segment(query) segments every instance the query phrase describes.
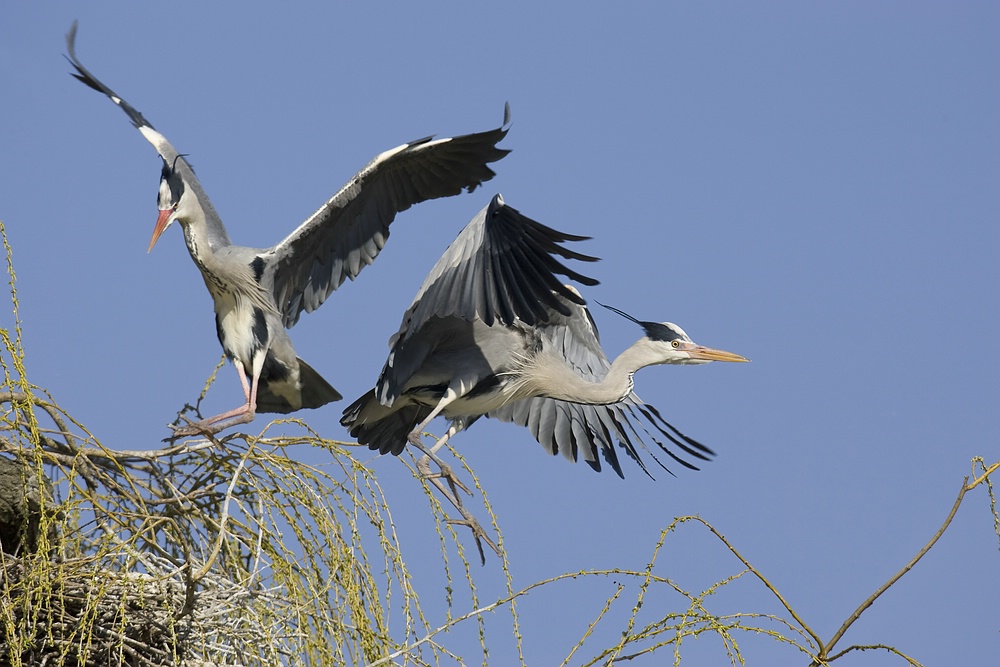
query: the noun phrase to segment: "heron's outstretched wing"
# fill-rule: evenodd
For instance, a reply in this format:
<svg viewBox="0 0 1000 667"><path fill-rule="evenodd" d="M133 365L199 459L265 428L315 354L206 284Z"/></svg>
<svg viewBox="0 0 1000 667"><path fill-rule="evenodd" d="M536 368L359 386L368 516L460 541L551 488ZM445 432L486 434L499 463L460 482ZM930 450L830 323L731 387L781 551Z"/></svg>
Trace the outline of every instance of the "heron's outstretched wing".
<svg viewBox="0 0 1000 667"><path fill-rule="evenodd" d="M456 317L467 321L480 320L489 326L498 321L507 326L518 320L530 326L546 322L554 313L569 314L567 303L584 303L576 291L562 284L558 274L589 286L597 285L598 281L567 268L557 257L592 262L599 259L569 250L559 244L571 241L581 241L589 238L562 233L532 220L504 202L499 194L466 226L433 267L404 316L401 328L389 345L406 338L407 332L416 331L431 318Z"/></svg>
<svg viewBox="0 0 1000 667"><path fill-rule="evenodd" d="M496 147L509 129L509 107L505 107L504 124L495 130L443 139L429 137L405 144L378 155L305 222L264 256L274 295L287 327L294 325L302 311L311 312L347 279L354 279L363 268L373 262L389 237L389 226L397 214L422 201L456 195L465 190L470 192L496 174L488 165L504 157L510 151Z"/></svg>
<svg viewBox="0 0 1000 667"><path fill-rule="evenodd" d="M228 235L219 217L191 167L183 155L179 154L169 141L146 120L143 115L92 74L80 61L75 52L75 39L78 25L75 21L66 36L69 61L77 71L71 75L93 89L104 94L125 112L132 123L155 148L165 164L181 176L187 186L194 191L204 210L210 242L216 248L230 245Z"/></svg>
<svg viewBox="0 0 1000 667"><path fill-rule="evenodd" d="M694 465L674 452L674 448L695 459L708 460L711 450L681 433L662 418L656 409L645 404L633 391L622 402L606 405L589 405L538 397L514 402L488 413L488 417L515 423L528 428L544 449L554 455L560 453L569 460L576 461L580 457L598 472L601 468L599 453L619 476L623 475L614 445L616 441L644 472L649 473L636 448L641 447L662 467L669 471L646 445L645 438L652 440L670 457L683 466L696 469ZM570 315L555 314L539 330L544 345L562 357L583 378L595 382L603 379L611 365L600 344L597 328L587 306L569 302Z"/></svg>
<svg viewBox="0 0 1000 667"><path fill-rule="evenodd" d="M707 460L714 454L710 449L679 431L664 419L653 406L646 404L633 392L621 402L608 405L587 405L539 397L514 402L488 413L488 417L514 423L527 428L546 451L554 455L559 453L572 462L581 458L596 471L602 470L598 452L620 477L624 477L614 445L615 442L652 478L637 449L642 447L664 470L671 471L657 457L646 443L646 439L652 440L662 451L679 464L690 469L699 469L687 459Z"/></svg>
<svg viewBox="0 0 1000 667"><path fill-rule="evenodd" d="M585 285L594 285L599 282L567 268L558 258L594 261L598 259L569 250L560 244L587 238L562 233L532 220L506 204L499 194L466 226L433 267L404 316L400 329L389 341L391 351L378 385L377 394L384 404L392 403L413 370L419 367L430 348L420 343L422 329L433 319L439 322L452 318L466 322L480 322L490 327L496 324L510 325L517 321L530 325L540 324L556 314L570 314L569 304L583 301L576 291L563 285L558 275L566 276ZM412 339L414 349L407 349Z"/></svg>

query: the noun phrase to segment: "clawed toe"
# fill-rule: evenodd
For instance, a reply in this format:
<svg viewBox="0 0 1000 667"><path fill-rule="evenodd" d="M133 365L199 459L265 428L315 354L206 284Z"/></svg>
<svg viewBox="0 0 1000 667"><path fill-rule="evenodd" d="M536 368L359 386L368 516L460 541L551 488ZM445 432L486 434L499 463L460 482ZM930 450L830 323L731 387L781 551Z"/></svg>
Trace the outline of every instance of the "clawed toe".
<svg viewBox="0 0 1000 667"><path fill-rule="evenodd" d="M173 430L173 434L164 440L164 442L172 442L179 438L201 435L209 438L227 428L252 421L255 416L254 406L241 406L241 407L213 417L194 422L182 414L178 417L188 423L184 425L167 425Z"/></svg>
<svg viewBox="0 0 1000 667"><path fill-rule="evenodd" d="M446 480L451 488L453 494L457 497L457 489L460 489L471 497L472 493L468 488L458 477L453 471L451 467L446 464L439 462L440 471L439 475Z"/></svg>
<svg viewBox="0 0 1000 667"><path fill-rule="evenodd" d="M482 563L485 564L485 554L482 544L484 540L500 558L500 550L486 532L478 521L462 504L457 490L460 489L471 497L471 491L458 478L450 466L443 462L431 451L424 449L426 455L417 460L417 469L420 477L433 485L455 508L461 515L463 519L446 519L449 524L467 526L472 531ZM430 464L432 460L439 468L439 472L432 472Z"/></svg>
<svg viewBox="0 0 1000 667"><path fill-rule="evenodd" d="M171 435L163 439L163 442L172 442L180 438L201 435L210 436L215 432L203 421L194 422L182 414L178 417L188 423L184 425L170 424L166 425L173 431Z"/></svg>
<svg viewBox="0 0 1000 667"><path fill-rule="evenodd" d="M482 544L484 540L497 556L501 557L500 550L487 534L477 520L469 513L462 511L464 519L447 519L446 521L451 525L463 525L467 527L472 531L480 557L482 564L485 564L485 553Z"/></svg>
<svg viewBox="0 0 1000 667"><path fill-rule="evenodd" d="M472 493L468 487L460 480L451 467L436 457L425 456L418 460L417 466L422 478L429 480L438 479L444 479L449 485L455 503L461 504L458 494L458 489L461 489L466 494L471 497ZM439 471L435 473L430 471L430 460L433 460L438 465Z"/></svg>

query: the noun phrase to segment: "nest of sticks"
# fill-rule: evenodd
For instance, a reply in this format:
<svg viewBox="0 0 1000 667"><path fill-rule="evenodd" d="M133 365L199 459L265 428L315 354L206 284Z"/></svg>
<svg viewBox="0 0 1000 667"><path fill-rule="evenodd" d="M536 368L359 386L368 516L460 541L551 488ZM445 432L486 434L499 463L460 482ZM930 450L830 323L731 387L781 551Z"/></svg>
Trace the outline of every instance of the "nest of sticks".
<svg viewBox="0 0 1000 667"><path fill-rule="evenodd" d="M152 451L108 450L37 388L0 391L0 567L0 665L142 666L180 666L368 663L385 655L393 646L383 605L395 585L405 590L407 578L381 492L368 471L336 443L307 432L296 438L252 438L239 434L220 440L196 440ZM363 545L379 544L377 580ZM314 463L301 463L287 453L299 446Z"/></svg>

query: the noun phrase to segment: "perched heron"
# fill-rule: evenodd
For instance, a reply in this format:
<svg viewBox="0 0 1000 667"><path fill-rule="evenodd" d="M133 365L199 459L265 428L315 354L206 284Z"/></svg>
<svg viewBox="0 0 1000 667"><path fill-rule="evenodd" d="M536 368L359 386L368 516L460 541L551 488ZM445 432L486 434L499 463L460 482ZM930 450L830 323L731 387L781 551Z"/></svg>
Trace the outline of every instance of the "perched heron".
<svg viewBox="0 0 1000 667"><path fill-rule="evenodd" d="M359 442L383 453L400 454L408 441L425 452L417 467L460 512L475 535L496 548L458 499L454 474L435 454L448 440L484 415L526 426L548 452L586 461L594 470L601 470L599 452L619 476L623 476L614 445L614 440L646 471L635 445L645 447L643 432L679 464L694 468L682 455L706 461L712 450L676 430L633 392L633 374L643 367L659 364L699 364L714 361L744 362L745 357L695 344L680 327L671 323L642 322L616 309L611 309L639 324L646 334L611 362L602 350L596 326L578 290L561 283L558 274L590 287L598 282L565 267L558 258L596 262L596 258L573 252L560 244L587 239L556 231L521 214L497 195L463 230L432 269L390 341L390 354L375 387L345 409L341 422ZM430 449L421 444L421 434L438 414L450 419L450 426ZM431 459L442 469L439 475L430 474ZM451 492L438 480L448 478Z"/></svg>
<svg viewBox="0 0 1000 667"><path fill-rule="evenodd" d="M297 356L285 329L294 326L302 312L315 310L348 278L352 279L379 254L389 235L389 226L396 214L419 202L472 190L495 175L487 165L500 159L510 151L496 147L509 130L509 107L505 107L504 122L498 129L451 138L422 138L379 154L293 232L272 248L251 248L232 245L220 219L186 159L138 111L90 73L76 57L75 46L76 22L67 35L68 54L78 80L107 96L126 113L131 122L156 149L163 162L158 198L159 213L148 250L171 224L179 221L190 255L201 272L215 305L217 336L238 373L246 402L240 407L174 430L174 437L214 432L253 420L256 411L283 413L320 406L343 397L325 380Z"/></svg>

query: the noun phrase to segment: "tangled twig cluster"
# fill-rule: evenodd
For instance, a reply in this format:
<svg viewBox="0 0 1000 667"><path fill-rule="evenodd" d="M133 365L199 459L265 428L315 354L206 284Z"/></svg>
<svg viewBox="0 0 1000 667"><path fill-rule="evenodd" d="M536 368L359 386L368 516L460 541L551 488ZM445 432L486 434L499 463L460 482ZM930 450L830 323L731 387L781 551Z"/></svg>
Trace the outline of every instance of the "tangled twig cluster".
<svg viewBox="0 0 1000 667"><path fill-rule="evenodd" d="M0 664L157 665L204 664L228 655L227 662L271 665L311 656L325 663L369 661L381 655L390 639L381 604L386 595L373 573L364 548L374 542L383 546L377 568L389 573L387 585L408 585L381 492L366 470L336 444L309 433L299 438L249 438L244 436L182 444L155 451L113 451L101 446L48 397L38 397L34 391L0 391L4 430L0 438L0 456L20 464L24 477L43 477L48 493L37 494L25 510L33 515L23 526L37 525L31 540L4 545L2 589L7 640L0 649ZM306 465L285 454L288 449L304 444L329 454L328 466Z"/></svg>

